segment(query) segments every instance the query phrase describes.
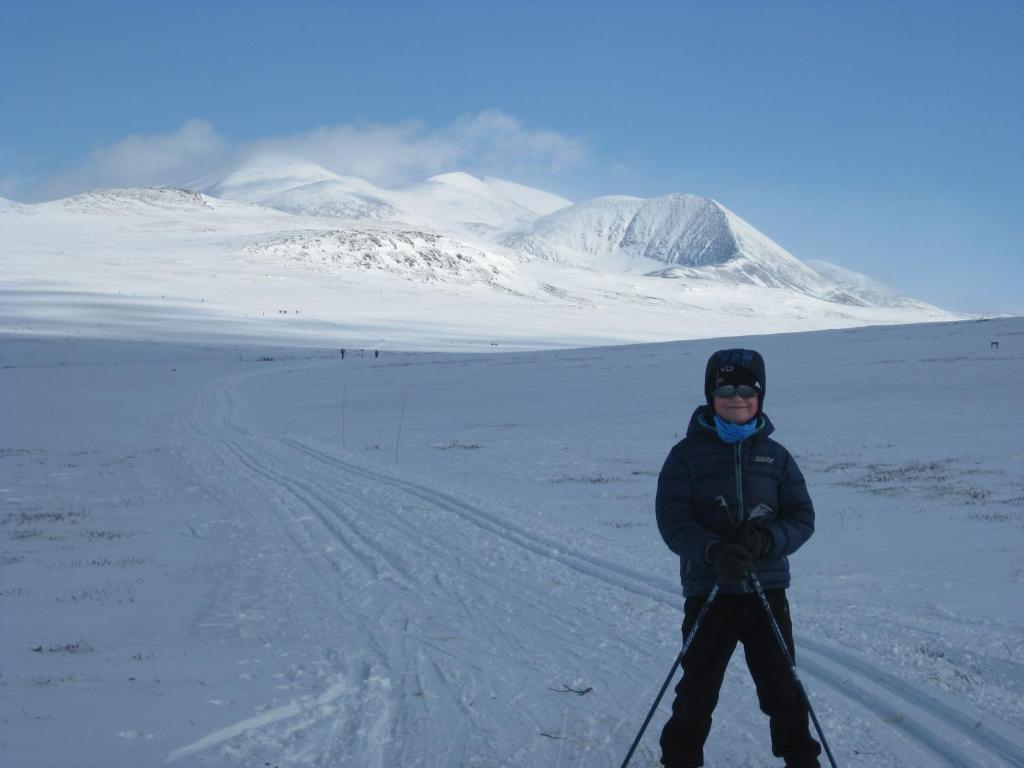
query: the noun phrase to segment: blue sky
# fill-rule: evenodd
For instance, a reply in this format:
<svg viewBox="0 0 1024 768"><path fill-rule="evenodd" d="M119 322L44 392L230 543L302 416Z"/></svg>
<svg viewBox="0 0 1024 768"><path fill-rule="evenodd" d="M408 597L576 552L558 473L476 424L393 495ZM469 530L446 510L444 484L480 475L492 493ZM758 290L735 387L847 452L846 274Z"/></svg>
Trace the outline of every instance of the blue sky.
<svg viewBox="0 0 1024 768"><path fill-rule="evenodd" d="M1024 53L1024 2L1009 2L553 2L373 2L40 2L0 0L0 195L32 201L102 184L181 183L259 148L285 149L390 184L451 170L499 175L579 199L608 193L650 196L675 191L711 195L801 258L830 260L951 310L1024 312L1024 193Z"/></svg>

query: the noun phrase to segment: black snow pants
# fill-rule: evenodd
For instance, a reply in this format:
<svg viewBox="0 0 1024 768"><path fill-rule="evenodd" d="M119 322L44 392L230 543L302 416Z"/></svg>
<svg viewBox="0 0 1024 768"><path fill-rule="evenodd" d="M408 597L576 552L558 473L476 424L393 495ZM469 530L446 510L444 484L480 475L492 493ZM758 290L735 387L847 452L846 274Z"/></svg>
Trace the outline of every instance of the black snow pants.
<svg viewBox="0 0 1024 768"><path fill-rule="evenodd" d="M761 710L769 716L773 755L785 758L787 766L817 768L820 747L810 734L807 710L760 599L756 594L718 595L710 608L682 662L683 676L677 687L672 713L661 734L662 762L668 768L692 768L703 765L703 747L710 731L713 713L727 666L738 642L742 642L748 668L754 681ZM785 590L777 589L766 593L791 655L795 656L792 627ZM683 630L685 638L707 598L692 597L685 600Z"/></svg>

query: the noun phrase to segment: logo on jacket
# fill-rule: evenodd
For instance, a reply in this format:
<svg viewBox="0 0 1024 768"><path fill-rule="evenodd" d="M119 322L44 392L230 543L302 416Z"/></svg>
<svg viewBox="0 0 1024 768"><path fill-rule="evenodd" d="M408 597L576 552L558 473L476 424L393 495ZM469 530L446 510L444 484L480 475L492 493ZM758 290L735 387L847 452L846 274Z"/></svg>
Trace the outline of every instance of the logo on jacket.
<svg viewBox="0 0 1024 768"><path fill-rule="evenodd" d="M759 463L774 464L775 458L771 456L764 455L760 456L754 456L754 463Z"/></svg>

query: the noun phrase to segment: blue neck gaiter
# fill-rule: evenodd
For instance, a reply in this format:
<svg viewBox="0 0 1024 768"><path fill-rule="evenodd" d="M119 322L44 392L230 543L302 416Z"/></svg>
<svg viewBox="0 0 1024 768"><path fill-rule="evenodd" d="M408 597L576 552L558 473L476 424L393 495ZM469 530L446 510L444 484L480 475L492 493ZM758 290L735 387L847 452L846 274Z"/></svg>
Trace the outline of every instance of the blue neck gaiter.
<svg viewBox="0 0 1024 768"><path fill-rule="evenodd" d="M715 414L714 421L717 433L722 441L730 444L742 441L751 435L757 430L758 424L758 420L756 417L745 424L736 424L725 421Z"/></svg>

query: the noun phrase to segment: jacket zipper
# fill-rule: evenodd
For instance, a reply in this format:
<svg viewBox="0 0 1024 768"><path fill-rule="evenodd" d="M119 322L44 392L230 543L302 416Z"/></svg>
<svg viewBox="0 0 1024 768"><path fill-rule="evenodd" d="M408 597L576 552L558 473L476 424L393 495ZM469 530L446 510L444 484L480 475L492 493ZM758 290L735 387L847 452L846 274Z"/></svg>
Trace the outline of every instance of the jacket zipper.
<svg viewBox="0 0 1024 768"><path fill-rule="evenodd" d="M740 525L742 525L746 518L742 481L742 449L743 441L739 441L734 445L737 503L737 514ZM741 584L744 593L750 592L751 590L747 580L743 580Z"/></svg>
<svg viewBox="0 0 1024 768"><path fill-rule="evenodd" d="M736 486L737 498L737 520L739 524L743 523L746 517L743 494L742 479L742 460L741 453L742 441L734 444Z"/></svg>

